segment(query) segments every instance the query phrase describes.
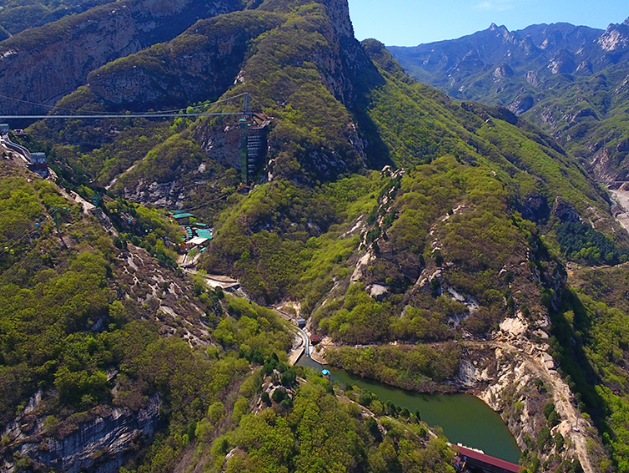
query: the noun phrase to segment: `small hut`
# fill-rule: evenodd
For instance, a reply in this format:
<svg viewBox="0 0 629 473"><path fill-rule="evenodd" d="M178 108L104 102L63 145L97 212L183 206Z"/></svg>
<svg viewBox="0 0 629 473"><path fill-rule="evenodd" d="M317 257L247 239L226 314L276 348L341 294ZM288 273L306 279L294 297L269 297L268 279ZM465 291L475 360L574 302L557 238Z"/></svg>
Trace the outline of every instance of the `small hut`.
<svg viewBox="0 0 629 473"><path fill-rule="evenodd" d="M179 213L172 215L172 217L179 225L187 225L190 223L190 219L195 217L193 216L195 215L188 213Z"/></svg>

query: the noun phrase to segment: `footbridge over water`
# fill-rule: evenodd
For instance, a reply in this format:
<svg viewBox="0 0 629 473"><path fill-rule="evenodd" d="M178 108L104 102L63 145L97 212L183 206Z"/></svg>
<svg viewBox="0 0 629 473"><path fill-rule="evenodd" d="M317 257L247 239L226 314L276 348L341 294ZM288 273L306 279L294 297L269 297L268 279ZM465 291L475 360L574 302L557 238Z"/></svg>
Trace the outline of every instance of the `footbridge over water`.
<svg viewBox="0 0 629 473"><path fill-rule="evenodd" d="M482 452L461 446L453 446L454 450L458 450L458 454L460 462L458 471L466 471L466 467L472 467L476 469L479 469L487 473L519 473L520 469L519 465L512 463L487 455Z"/></svg>

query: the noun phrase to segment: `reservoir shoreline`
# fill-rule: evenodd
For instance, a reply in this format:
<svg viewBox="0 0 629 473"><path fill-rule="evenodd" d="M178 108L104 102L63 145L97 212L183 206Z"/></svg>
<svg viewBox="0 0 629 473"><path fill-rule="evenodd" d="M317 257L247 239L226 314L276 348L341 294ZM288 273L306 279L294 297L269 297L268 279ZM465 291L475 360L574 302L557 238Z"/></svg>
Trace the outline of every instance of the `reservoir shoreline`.
<svg viewBox="0 0 629 473"><path fill-rule="evenodd" d="M518 464L521 453L516 441L509 429L498 413L478 397L471 394L458 393L438 394L424 394L408 391L373 380L365 379L338 368L326 366L331 374L331 380L338 382L343 386L350 384L373 393L383 402L390 400L395 404L407 408L412 412L419 410L423 420L432 427L440 426L451 443L483 450L486 454ZM300 366L305 366L321 371L322 365L308 357L302 356L296 363Z"/></svg>

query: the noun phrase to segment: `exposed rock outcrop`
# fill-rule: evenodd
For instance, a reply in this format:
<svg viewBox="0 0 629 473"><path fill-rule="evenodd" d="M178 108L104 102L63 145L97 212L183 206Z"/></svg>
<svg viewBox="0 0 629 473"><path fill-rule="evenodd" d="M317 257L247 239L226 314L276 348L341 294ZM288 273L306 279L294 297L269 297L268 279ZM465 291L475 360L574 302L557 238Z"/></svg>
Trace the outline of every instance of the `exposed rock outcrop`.
<svg viewBox="0 0 629 473"><path fill-rule="evenodd" d="M553 209L552 214L558 218L564 223L572 222L571 223L579 222L580 220L579 214L576 211L570 204L564 201L559 198L557 198Z"/></svg>
<svg viewBox="0 0 629 473"><path fill-rule="evenodd" d="M228 22L225 18L201 21L171 42L158 45L110 64L91 73L88 78L90 89L97 97L108 105L108 109L141 110L156 108L174 107L205 100L209 97L222 95L234 82L248 48L248 42L262 33L278 26L286 19L268 12L235 12Z"/></svg>
<svg viewBox="0 0 629 473"><path fill-rule="evenodd" d="M136 412L120 408L98 408L84 415L85 420L72 424L67 421L63 428L71 431L62 435L56 435L45 428L43 418L27 419L21 416L5 430L4 435L16 442L18 447L12 458L5 457L2 471L9 472L17 471L15 461L21 457L28 458L35 468L52 468L70 473L77 473L88 469L100 473L113 473L122 465L127 454L138 449L138 445L153 437L159 421L159 410L161 406L161 398L158 393L150 397L145 407Z"/></svg>
<svg viewBox="0 0 629 473"><path fill-rule="evenodd" d="M501 341L466 345L469 357L480 361L474 365L468 362L461 367L465 387L475 386L472 390L492 408L500 413L522 449L536 449L541 461L545 461L555 454L564 459L578 458L584 471L594 473L586 444L591 444L593 449L600 448L600 439L594 434L589 421L581 418L575 406L577 402L566 383L554 369L554 360L547 352L549 346L545 343L532 344L520 331L529 328L519 319L512 323L505 324L498 336ZM556 425L551 428L551 435L561 434L568 441L564 449L545 446L538 450L537 439L541 430L550 424L542 411L549 404L553 405L557 415ZM548 336L538 327L539 335ZM578 424L581 428L573 430Z"/></svg>
<svg viewBox="0 0 629 473"><path fill-rule="evenodd" d="M507 108L517 115L521 115L532 108L535 102L533 97L530 95L526 95L522 96L518 96Z"/></svg>

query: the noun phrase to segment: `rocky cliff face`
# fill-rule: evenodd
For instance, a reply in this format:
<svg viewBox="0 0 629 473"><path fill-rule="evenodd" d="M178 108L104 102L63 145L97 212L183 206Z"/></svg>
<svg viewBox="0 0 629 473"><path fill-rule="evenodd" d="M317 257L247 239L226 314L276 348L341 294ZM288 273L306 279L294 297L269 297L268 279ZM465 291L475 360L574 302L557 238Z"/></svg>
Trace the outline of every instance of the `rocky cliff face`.
<svg viewBox="0 0 629 473"><path fill-rule="evenodd" d="M154 388L149 388L132 402L106 402L87 410L55 410L58 396L54 389L40 390L32 396L21 413L6 425L0 425L0 472L7 473L22 471L49 471L113 473L142 448L150 443L156 432L163 427L159 409L168 408L168 404ZM209 346L211 339L205 314L191 296L192 288L189 280L162 266L143 249L129 245L128 250L119 254L113 266L113 272L121 298L131 300L152 312L151 318L160 325L160 333L164 336L182 337L191 346ZM107 374L112 398L116 399L121 392L128 388L117 369L111 369ZM96 333L104 330L105 316L93 325L91 332Z"/></svg>
<svg viewBox="0 0 629 473"><path fill-rule="evenodd" d="M366 53L354 36L354 31L350 18L348 1L344 0L326 0L325 4L337 37L327 37L328 41L334 45L335 60L335 67L328 70L337 72L326 81L326 85L332 94L340 100L349 108L354 108L361 92L355 88L360 75L367 77L377 75L377 71Z"/></svg>
<svg viewBox="0 0 629 473"><path fill-rule="evenodd" d="M523 451L534 452L547 467L544 471L554 471L563 460L578 459L584 471L590 473L596 472L593 459L602 453L601 442L589 420L583 419L576 410L574 396L569 387L556 370L555 362L549 352L547 327L530 325L519 313L515 318L507 319L502 323L494 341L476 344L470 343L465 347L466 361L461 364L461 384L468 388L500 414ZM565 443L553 444L549 442L538 442L543 429L549 429L552 437L556 439L559 434ZM533 343L526 335L527 330L535 332L538 343ZM543 412L552 412L545 406L553 406L556 413L550 420Z"/></svg>
<svg viewBox="0 0 629 473"><path fill-rule="evenodd" d="M114 408L98 408L91 412L83 415L84 420L68 422L57 427L57 433L53 433L45 427L44 419L35 415L41 396L40 392L31 402L23 415L18 417L2 434L19 446L13 454L12 460L6 459L1 471L8 472L18 471L15 462L21 458L27 459L33 469L41 468L61 470L70 473L76 473L86 470L102 473L113 473L123 464L126 454L136 450L139 445L152 438L159 422L159 410L161 406L161 397L157 394L150 397L145 407L134 413L128 409Z"/></svg>
<svg viewBox="0 0 629 473"><path fill-rule="evenodd" d="M232 85L247 51L249 41L265 31L279 26L285 20L280 16L269 13L251 12L239 12L232 15L229 22L224 19L213 19L200 22L173 41L159 45L115 62L91 73L88 78L90 90L111 109L140 110L178 106L222 95Z"/></svg>
<svg viewBox="0 0 629 473"><path fill-rule="evenodd" d="M53 105L56 101L85 83L89 72L109 62L136 52L155 43L173 38L201 18L208 18L240 8L240 2L225 0L136 0L101 6L76 16L68 17L41 27L28 30L0 43L0 93L15 100L4 98L0 99L0 105L7 113L42 113L48 110L35 104ZM21 99L30 103L17 102Z"/></svg>

